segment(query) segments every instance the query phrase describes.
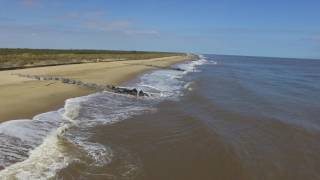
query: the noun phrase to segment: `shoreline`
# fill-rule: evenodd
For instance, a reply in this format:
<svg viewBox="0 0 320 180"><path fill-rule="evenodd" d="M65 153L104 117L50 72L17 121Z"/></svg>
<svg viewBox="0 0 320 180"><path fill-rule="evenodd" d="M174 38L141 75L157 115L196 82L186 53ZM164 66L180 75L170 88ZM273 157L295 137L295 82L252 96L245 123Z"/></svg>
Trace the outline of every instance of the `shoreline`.
<svg viewBox="0 0 320 180"><path fill-rule="evenodd" d="M162 68L166 68L174 64L185 61L191 60L195 57L189 55L183 56L176 56L139 60L130 60L106 62L79 64L41 67L15 70L0 71L0 123L6 121L20 119L30 119L36 115L42 113L57 109L63 106L66 99L87 95L96 92L92 89L84 88L60 82L47 80L41 81L17 76L12 74L21 74L45 76L60 76L90 83L120 85L147 71Z"/></svg>

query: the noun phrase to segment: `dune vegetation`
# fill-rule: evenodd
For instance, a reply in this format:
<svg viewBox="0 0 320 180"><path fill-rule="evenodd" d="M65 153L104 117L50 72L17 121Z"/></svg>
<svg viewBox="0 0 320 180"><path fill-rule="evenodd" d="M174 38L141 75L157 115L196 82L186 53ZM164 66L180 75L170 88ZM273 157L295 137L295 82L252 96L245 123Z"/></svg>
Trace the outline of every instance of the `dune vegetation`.
<svg viewBox="0 0 320 180"><path fill-rule="evenodd" d="M34 67L49 66L69 64L75 64L95 62L100 62L122 60L129 60L157 58L172 56L181 55L183 53L159 52L133 51L125 51L103 50L90 50L72 49L68 50L52 49L12 49L4 48L0 50L0 70L4 70L24 68Z"/></svg>

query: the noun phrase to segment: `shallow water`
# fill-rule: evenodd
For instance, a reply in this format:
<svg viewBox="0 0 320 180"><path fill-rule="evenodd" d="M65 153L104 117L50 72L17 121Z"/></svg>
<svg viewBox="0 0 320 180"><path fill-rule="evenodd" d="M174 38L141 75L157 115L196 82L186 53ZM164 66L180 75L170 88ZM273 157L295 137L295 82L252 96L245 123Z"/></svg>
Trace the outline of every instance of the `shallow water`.
<svg viewBox="0 0 320 180"><path fill-rule="evenodd" d="M199 60L175 65L188 71L160 70L149 72L127 83L126 86L136 87L150 93L151 97L145 98L138 98L106 92L67 100L64 108L36 116L33 121L27 120L10 121L0 124L0 167L4 168L0 173L1 179L144 179L148 180L179 179L246 179L320 179L320 136L319 132L320 102L320 61L287 59L205 55Z"/></svg>

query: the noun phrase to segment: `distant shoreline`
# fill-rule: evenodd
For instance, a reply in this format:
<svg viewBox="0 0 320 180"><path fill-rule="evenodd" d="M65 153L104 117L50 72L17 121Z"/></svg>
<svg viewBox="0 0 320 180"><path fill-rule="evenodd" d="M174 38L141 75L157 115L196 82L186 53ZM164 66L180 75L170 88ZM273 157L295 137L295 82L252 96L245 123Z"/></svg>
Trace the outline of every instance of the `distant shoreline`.
<svg viewBox="0 0 320 180"><path fill-rule="evenodd" d="M20 49L4 48L0 48L0 70L10 70L28 68L37 67L54 66L70 64L78 64L98 62L106 62L124 60L137 60L175 56L185 55L184 53L162 52L131 51L102 50L98 50L64 49Z"/></svg>
<svg viewBox="0 0 320 180"><path fill-rule="evenodd" d="M39 81L12 75L15 74L44 75L53 76L59 76L79 80L90 83L119 85L146 71L163 67L164 68L176 63L184 61L190 60L194 57L191 55L181 55L179 56L175 56L137 60L127 60L92 63L84 63L64 65L54 66L37 67L20 69L0 71L0 122L17 119L29 119L38 114L63 107L64 101L69 98L86 95L95 92L93 89L81 88L76 86L54 81L46 80Z"/></svg>

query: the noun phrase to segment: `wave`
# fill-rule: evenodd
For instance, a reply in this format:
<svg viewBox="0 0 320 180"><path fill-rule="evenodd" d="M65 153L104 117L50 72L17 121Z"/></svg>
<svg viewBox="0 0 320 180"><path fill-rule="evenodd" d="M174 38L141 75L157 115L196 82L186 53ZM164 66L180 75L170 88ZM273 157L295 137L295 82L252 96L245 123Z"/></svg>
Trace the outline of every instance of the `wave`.
<svg viewBox="0 0 320 180"><path fill-rule="evenodd" d="M0 125L0 167L4 168L0 172L0 176L4 179L49 179L55 177L58 172L63 169L74 163L81 163L87 166L105 166L112 162L114 155L112 148L93 141L90 139L93 133L93 128L98 126L111 124L145 112L153 110L154 105L165 99L177 100L182 94L187 83L182 79L186 74L198 71L197 67L208 62L202 55L199 60L178 64L176 66L186 71L162 70L158 70L147 73L139 77L135 83L131 85L152 95L150 98L142 97L135 97L131 96L105 92L66 100L64 108L35 116L32 120L16 120L5 122Z"/></svg>

